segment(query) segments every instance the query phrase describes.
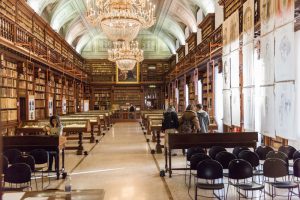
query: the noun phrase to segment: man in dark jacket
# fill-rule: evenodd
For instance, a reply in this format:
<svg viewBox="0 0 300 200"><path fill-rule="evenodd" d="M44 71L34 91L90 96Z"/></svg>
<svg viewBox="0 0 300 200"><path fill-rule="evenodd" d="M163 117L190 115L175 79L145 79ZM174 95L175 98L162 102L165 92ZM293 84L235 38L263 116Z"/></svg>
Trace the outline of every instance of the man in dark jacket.
<svg viewBox="0 0 300 200"><path fill-rule="evenodd" d="M165 146L168 145L168 135L176 133L179 125L177 113L176 112L174 106L170 105L165 113L164 111L164 117L162 122L162 126L161 131L165 133ZM176 155L173 151L172 155Z"/></svg>
<svg viewBox="0 0 300 200"><path fill-rule="evenodd" d="M199 119L200 131L202 133L208 133L209 120L209 116L207 112L203 110L203 105L201 104L197 104L196 106L198 121Z"/></svg>

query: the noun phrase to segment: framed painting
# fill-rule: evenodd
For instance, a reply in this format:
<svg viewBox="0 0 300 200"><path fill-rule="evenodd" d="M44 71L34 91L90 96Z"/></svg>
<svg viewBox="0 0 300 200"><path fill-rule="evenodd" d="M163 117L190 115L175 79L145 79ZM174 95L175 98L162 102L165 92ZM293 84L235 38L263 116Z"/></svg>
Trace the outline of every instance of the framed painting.
<svg viewBox="0 0 300 200"><path fill-rule="evenodd" d="M139 66L140 68L138 61L133 68L129 70L120 69L120 68L117 63L116 66L116 80L117 84L135 84L139 83Z"/></svg>

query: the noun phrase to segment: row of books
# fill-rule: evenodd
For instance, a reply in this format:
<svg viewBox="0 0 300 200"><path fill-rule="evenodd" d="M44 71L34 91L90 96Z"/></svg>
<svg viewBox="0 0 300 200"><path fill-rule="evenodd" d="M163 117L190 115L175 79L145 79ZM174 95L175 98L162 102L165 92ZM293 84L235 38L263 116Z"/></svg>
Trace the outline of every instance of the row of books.
<svg viewBox="0 0 300 200"><path fill-rule="evenodd" d="M0 108L3 109L17 109L17 99L15 98L0 98Z"/></svg>
<svg viewBox="0 0 300 200"><path fill-rule="evenodd" d="M45 85L45 80L40 78L36 78L35 81L36 84L40 84Z"/></svg>
<svg viewBox="0 0 300 200"><path fill-rule="evenodd" d="M110 93L97 93L96 92L95 97L110 97Z"/></svg>
<svg viewBox="0 0 300 200"><path fill-rule="evenodd" d="M2 66L7 67L5 68L9 68L15 70L17 69L17 64L4 60L1 61Z"/></svg>
<svg viewBox="0 0 300 200"><path fill-rule="evenodd" d="M40 100L36 100L35 103L36 108L41 108L45 107L45 100L39 99Z"/></svg>
<svg viewBox="0 0 300 200"><path fill-rule="evenodd" d="M11 136L15 134L15 127L11 127L7 128L1 128L0 131L0 135L5 136L3 135L7 136Z"/></svg>
<svg viewBox="0 0 300 200"><path fill-rule="evenodd" d="M17 71L13 69L5 68L4 68L0 70L1 73L0 74L2 76L7 76L13 78L17 78Z"/></svg>
<svg viewBox="0 0 300 200"><path fill-rule="evenodd" d="M0 97L15 97L16 99L17 95L17 90L14 88L0 88Z"/></svg>
<svg viewBox="0 0 300 200"><path fill-rule="evenodd" d="M1 110L0 113L1 111L0 120L1 122L12 121L17 121L17 110Z"/></svg>
<svg viewBox="0 0 300 200"><path fill-rule="evenodd" d="M17 87L17 80L12 78L8 78L0 77L0 88L1 86L4 87Z"/></svg>
<svg viewBox="0 0 300 200"><path fill-rule="evenodd" d="M45 93L35 93L35 99L45 99Z"/></svg>

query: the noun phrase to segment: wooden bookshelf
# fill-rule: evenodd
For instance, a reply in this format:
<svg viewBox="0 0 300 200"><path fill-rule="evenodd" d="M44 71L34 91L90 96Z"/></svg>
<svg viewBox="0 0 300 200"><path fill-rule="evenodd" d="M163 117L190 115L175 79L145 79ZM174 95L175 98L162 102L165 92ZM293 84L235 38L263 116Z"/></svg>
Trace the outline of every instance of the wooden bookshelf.
<svg viewBox="0 0 300 200"><path fill-rule="evenodd" d="M194 81L190 81L188 85L189 91L189 103L195 105L196 103L195 87L195 85Z"/></svg>
<svg viewBox="0 0 300 200"><path fill-rule="evenodd" d="M35 77L34 86L35 104L35 116L37 120L46 118L45 117L46 97L46 74L44 70L43 72L39 66L38 65L35 69Z"/></svg>
<svg viewBox="0 0 300 200"><path fill-rule="evenodd" d="M129 105L130 104L132 104L137 107L141 108L142 96L140 87L115 87L113 91L113 104L116 104L120 106L121 107L125 107Z"/></svg>
<svg viewBox="0 0 300 200"><path fill-rule="evenodd" d="M110 87L108 88L95 88L94 91L94 110L107 110L111 109L111 100L112 96L111 93L111 89Z"/></svg>
<svg viewBox="0 0 300 200"><path fill-rule="evenodd" d="M84 101L83 94L84 90L83 85L82 83L78 83L76 89L77 97L76 95L77 111L79 112L83 112L84 108L84 104L83 99Z"/></svg>
<svg viewBox="0 0 300 200"><path fill-rule="evenodd" d="M185 82L182 78L178 83L179 99L178 112L184 112L186 107L185 102L185 92L184 94L185 88Z"/></svg>
<svg viewBox="0 0 300 200"><path fill-rule="evenodd" d="M75 86L75 82L73 81L69 81L68 90L68 94L67 92L68 96L67 101L68 102L67 106L67 110L68 114L75 113L75 90L74 92L75 88L74 90Z"/></svg>
<svg viewBox="0 0 300 200"><path fill-rule="evenodd" d="M13 134L15 129L14 125L16 124L18 119L17 100L17 63L16 63L12 61L7 58L6 59L2 53L0 56L1 61L0 70L0 123L1 127L0 134L3 135L11 135Z"/></svg>
<svg viewBox="0 0 300 200"><path fill-rule="evenodd" d="M52 109L54 109L53 107L54 107L55 90L55 79L53 74L48 69L47 71L47 76L46 74L47 78L46 91L46 103L47 107L45 115L47 115L44 117L48 117L50 116L49 107L49 101L51 97L52 99ZM55 110L52 110L52 115L53 113L53 111Z"/></svg>
<svg viewBox="0 0 300 200"><path fill-rule="evenodd" d="M202 103L204 107L204 109L208 111L209 115L212 116L212 112L213 106L212 108L213 94L213 85L212 78L208 78L208 75L207 70L200 75L200 76L202 83ZM212 72L211 71L209 75L210 77L212 76Z"/></svg>
<svg viewBox="0 0 300 200"><path fill-rule="evenodd" d="M165 63L161 62L152 62L146 61L141 64L141 81L144 82L162 82L163 78L164 80L164 75L169 65Z"/></svg>
<svg viewBox="0 0 300 200"><path fill-rule="evenodd" d="M53 112L57 115L62 115L62 97L63 99L62 92L63 88L62 87L62 79L59 77L57 77L55 81L55 90L54 103L55 101L54 106L55 104L54 108L55 111Z"/></svg>
<svg viewBox="0 0 300 200"><path fill-rule="evenodd" d="M163 89L159 86L149 85L144 90L144 107L142 108L149 109L161 109L162 107L162 100L164 99L162 93L161 89Z"/></svg>

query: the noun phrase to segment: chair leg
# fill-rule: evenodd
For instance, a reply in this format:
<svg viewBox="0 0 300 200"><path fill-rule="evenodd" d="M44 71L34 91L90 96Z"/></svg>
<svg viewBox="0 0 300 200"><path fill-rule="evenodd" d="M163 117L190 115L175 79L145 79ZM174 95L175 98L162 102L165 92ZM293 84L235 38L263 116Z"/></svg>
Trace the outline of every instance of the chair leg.
<svg viewBox="0 0 300 200"><path fill-rule="evenodd" d="M195 186L195 200L197 200L197 195L198 197L197 192L197 186Z"/></svg>
<svg viewBox="0 0 300 200"><path fill-rule="evenodd" d="M226 200L228 196L227 196L229 192L229 185L230 187L229 183L228 181L228 183L226 195Z"/></svg>
<svg viewBox="0 0 300 200"><path fill-rule="evenodd" d="M189 184L188 186L190 189L191 185L191 170L190 168L189 179Z"/></svg>
<svg viewBox="0 0 300 200"><path fill-rule="evenodd" d="M42 191L44 189L43 185L43 181L44 177L43 175L44 175L42 170Z"/></svg>
<svg viewBox="0 0 300 200"><path fill-rule="evenodd" d="M35 180L36 190L38 190L38 188L36 176L35 172L33 172Z"/></svg>

